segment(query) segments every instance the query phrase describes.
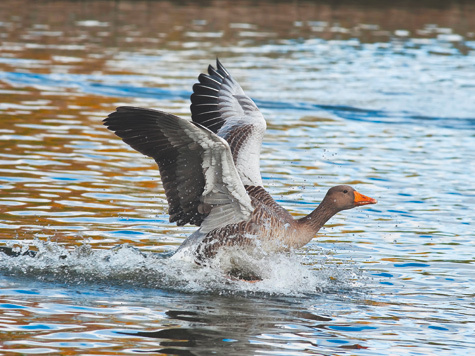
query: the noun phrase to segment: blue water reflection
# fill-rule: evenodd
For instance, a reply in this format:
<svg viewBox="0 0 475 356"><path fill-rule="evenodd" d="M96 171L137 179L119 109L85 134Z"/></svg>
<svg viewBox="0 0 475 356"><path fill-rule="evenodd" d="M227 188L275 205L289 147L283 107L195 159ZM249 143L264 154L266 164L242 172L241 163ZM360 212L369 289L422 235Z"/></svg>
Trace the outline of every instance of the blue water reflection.
<svg viewBox="0 0 475 356"><path fill-rule="evenodd" d="M64 87L77 89L90 94L124 97L149 98L157 100L186 100L191 96L191 91L156 88L150 87L128 86L120 83L121 79L128 81L138 79L125 76L121 78L107 76L95 77L84 75L62 75L50 74L44 75L25 73L0 73L0 79L15 85L35 85L43 87L48 85L52 88ZM465 116L463 108L453 112L451 116L425 116L407 110L397 111L376 110L340 105L326 105L302 102L277 102L253 98L257 105L262 109L292 111L300 112L305 111L315 112L324 111L331 115L350 120L397 124L413 124L424 125L428 122L434 125L445 127L463 129L475 127L475 118L469 117L457 116L458 112ZM109 83L117 80L117 84L108 84L92 82L96 79ZM393 98L397 93L385 93ZM142 82L144 77L138 77ZM475 94L475 90L470 90Z"/></svg>

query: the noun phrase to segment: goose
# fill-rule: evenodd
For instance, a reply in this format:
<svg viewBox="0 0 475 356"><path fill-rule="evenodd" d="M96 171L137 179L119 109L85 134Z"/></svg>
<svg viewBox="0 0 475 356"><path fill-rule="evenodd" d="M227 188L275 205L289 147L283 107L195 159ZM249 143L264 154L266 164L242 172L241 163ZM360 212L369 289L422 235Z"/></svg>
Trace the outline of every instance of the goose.
<svg viewBox="0 0 475 356"><path fill-rule="evenodd" d="M264 189L260 172L260 149L266 129L266 121L256 105L217 58L216 68L209 64L208 74L200 74L191 94L191 121L162 111L130 106L120 106L103 120L104 125L135 150L154 159L158 166L169 208L169 221L181 226L191 224L200 227L179 246L173 257L191 260L199 265L205 264L223 248L228 247L268 253L276 253L300 248L312 240L324 224L338 212L360 206L378 203L375 199L365 196L346 184L331 187L317 208L306 216L296 219L285 209Z"/></svg>

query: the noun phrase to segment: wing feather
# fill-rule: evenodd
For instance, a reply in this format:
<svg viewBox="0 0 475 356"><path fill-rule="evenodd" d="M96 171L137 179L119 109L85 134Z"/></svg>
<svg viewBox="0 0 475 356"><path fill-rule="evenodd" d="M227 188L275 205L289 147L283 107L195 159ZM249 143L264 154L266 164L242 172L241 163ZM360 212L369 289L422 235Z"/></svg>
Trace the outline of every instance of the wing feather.
<svg viewBox="0 0 475 356"><path fill-rule="evenodd" d="M235 165L244 185L262 186L260 171L260 152L262 141L266 128L265 120L255 104L244 92L240 86L231 76L218 59L216 68L210 65L208 69L208 74L200 74L198 78L199 82L193 86L193 93L191 97L191 103L192 120L206 127L224 139L229 143ZM239 142L238 146L232 142Z"/></svg>
<svg viewBox="0 0 475 356"><path fill-rule="evenodd" d="M161 111L132 107L119 107L104 120L104 124L125 142L138 151L155 159L159 168L169 207L170 221L182 225L189 223L201 226L201 231L208 232L214 229L249 219L253 209L249 198L234 165L230 147L227 142L205 127L201 125Z"/></svg>

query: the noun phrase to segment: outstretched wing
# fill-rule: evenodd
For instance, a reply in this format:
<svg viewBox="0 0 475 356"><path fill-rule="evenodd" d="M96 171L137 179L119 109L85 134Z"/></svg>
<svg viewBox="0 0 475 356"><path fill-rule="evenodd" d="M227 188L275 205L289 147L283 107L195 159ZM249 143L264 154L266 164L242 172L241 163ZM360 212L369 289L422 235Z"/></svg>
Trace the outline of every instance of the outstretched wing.
<svg viewBox="0 0 475 356"><path fill-rule="evenodd" d="M158 165L169 206L170 221L182 225L189 223L201 226L202 232L208 232L216 228L248 219L253 210L250 199L235 168L228 143L211 131L201 125L161 111L132 107L119 107L103 121L105 126L136 150L155 159Z"/></svg>
<svg viewBox="0 0 475 356"><path fill-rule="evenodd" d="M221 63L217 59L217 69L209 65L208 70L209 75L202 74L198 77L199 83L194 84L191 99L192 120L206 127L227 141L230 147L235 165L244 185L262 186L262 181L260 173L260 152L262 141L266 128L265 119L253 101L244 92L240 86L231 76Z"/></svg>

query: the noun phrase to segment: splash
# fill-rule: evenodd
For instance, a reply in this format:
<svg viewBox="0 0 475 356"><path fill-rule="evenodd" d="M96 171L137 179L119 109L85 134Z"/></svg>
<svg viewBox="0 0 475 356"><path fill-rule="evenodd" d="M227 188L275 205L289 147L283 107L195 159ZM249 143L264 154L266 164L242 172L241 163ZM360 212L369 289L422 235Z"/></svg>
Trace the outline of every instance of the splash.
<svg viewBox="0 0 475 356"><path fill-rule="evenodd" d="M294 296L340 292L344 293L361 287L360 274L354 266L332 265L325 259L315 261L308 256L291 253L262 256L258 260L237 250L221 252L209 266L198 266L189 262L170 258L170 254L161 254L145 252L127 244L120 245L108 250L93 249L91 245L84 244L71 250L54 242L36 239L29 244L23 244L11 249L10 256L0 251L0 274L23 278L28 278L46 282L74 285L100 284L117 287L123 286L154 289L225 294L265 294ZM241 279L236 274L237 265L240 272L258 276L260 280L252 283Z"/></svg>

